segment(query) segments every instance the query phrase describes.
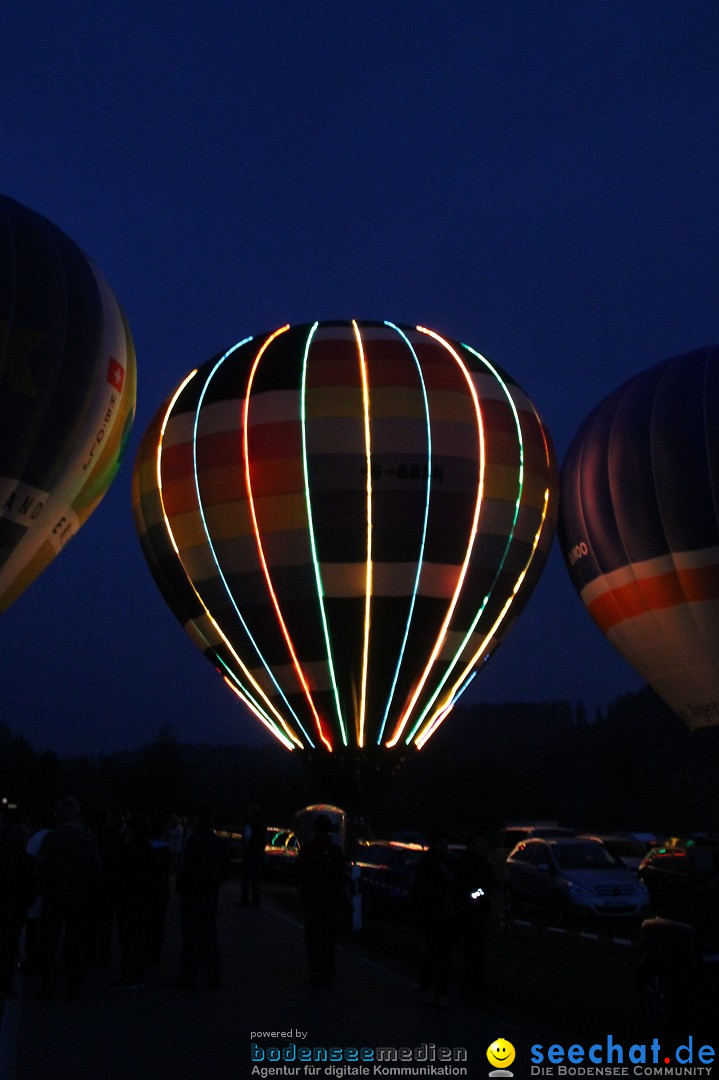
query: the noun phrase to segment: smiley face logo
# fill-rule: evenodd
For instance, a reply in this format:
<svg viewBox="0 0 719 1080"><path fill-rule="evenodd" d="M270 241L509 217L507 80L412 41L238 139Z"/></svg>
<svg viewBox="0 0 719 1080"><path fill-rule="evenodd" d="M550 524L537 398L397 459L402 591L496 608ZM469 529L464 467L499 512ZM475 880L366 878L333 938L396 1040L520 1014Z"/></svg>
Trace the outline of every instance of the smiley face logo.
<svg viewBox="0 0 719 1080"><path fill-rule="evenodd" d="M504 1069L511 1065L515 1058L515 1050L512 1044L503 1038L497 1038L488 1048L487 1053L487 1057L491 1065L499 1069Z"/></svg>

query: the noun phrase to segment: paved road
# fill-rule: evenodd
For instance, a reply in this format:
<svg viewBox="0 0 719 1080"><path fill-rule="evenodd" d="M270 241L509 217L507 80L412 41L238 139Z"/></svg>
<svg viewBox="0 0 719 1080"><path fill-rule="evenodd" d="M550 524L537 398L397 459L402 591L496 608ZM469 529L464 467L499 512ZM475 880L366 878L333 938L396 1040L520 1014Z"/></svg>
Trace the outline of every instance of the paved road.
<svg viewBox="0 0 719 1080"><path fill-rule="evenodd" d="M501 1036L526 1049L534 1032L507 1016L459 1005L445 1011L421 1005L416 985L409 976L368 959L351 947L340 950L338 979L331 989L308 987L302 931L296 919L274 904L256 910L236 908L237 888L231 883L222 890L220 922L223 951L223 985L218 989L181 990L173 987L179 951L178 909L174 898L168 916L164 961L150 973L147 990L130 992L110 987L115 971L90 971L81 999L38 1000L34 997L35 981L25 978L18 1001L8 1003L0 1042L0 1080L238 1080L253 1076L250 1048L254 1032L306 1031L305 1046L364 1047L465 1047L468 1053L468 1077L486 1076L488 1045ZM288 1038L254 1035L261 1047L287 1045Z"/></svg>

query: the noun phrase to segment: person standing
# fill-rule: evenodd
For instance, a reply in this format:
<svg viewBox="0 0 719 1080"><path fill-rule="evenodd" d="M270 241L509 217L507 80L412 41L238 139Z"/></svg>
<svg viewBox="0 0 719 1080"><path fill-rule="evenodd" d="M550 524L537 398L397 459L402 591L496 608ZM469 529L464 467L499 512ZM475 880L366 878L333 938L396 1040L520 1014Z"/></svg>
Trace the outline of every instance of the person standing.
<svg viewBox="0 0 719 1080"><path fill-rule="evenodd" d="M481 1000L486 993L485 954L492 900L498 889L498 883L491 865L484 854L480 835L474 831L467 836L465 852L454 863L457 924L457 938L463 958L463 967L460 979L460 988L462 999L469 1003Z"/></svg>
<svg viewBox="0 0 719 1080"><path fill-rule="evenodd" d="M42 904L42 897L34 887L34 898L27 911L25 923L25 948L23 968L24 974L39 975L39 927ZM55 825L54 818L50 811L40 813L31 825L30 834L25 850L31 859L31 875L33 883L36 881L35 860L44 838Z"/></svg>
<svg viewBox="0 0 719 1080"><path fill-rule="evenodd" d="M332 823L327 815L319 813L313 822L314 837L301 847L297 860L297 873L302 899L306 942L311 985L324 986L330 981L335 971L335 955L340 913L349 903L346 859L340 847L330 837Z"/></svg>
<svg viewBox="0 0 719 1080"><path fill-rule="evenodd" d="M150 843L152 850L153 871L149 898L146 933L146 958L149 964L156 964L160 962L164 937L165 918L169 901L170 883L171 853L168 841L163 834L162 822L153 821L150 828Z"/></svg>
<svg viewBox="0 0 719 1080"><path fill-rule="evenodd" d="M0 823L0 1001L11 994L13 975L18 957L18 944L28 908L32 900L32 860L25 850L28 838L27 829L13 818L5 818Z"/></svg>
<svg viewBox="0 0 719 1080"><path fill-rule="evenodd" d="M117 922L121 961L121 976L115 987L131 990L142 989L146 986L144 972L147 922L154 876L154 860L149 838L149 820L141 815L131 815L125 823L124 838L118 861L117 890Z"/></svg>
<svg viewBox="0 0 719 1080"><path fill-rule="evenodd" d="M87 948L87 930L91 905L101 870L100 856L95 838L82 822L78 801L70 796L60 800L56 811L57 825L43 839L36 860L36 874L43 901L40 919L39 942L41 977L40 997L52 997L56 989L56 953L63 929L65 934L63 956L69 996L77 996L80 992Z"/></svg>
<svg viewBox="0 0 719 1080"><path fill-rule="evenodd" d="M444 1007L449 1005L449 986L451 959L455 925L455 879L448 860L448 835L443 832L436 832L430 839L429 848L417 865L414 882L412 900L424 941L424 955L420 977L422 1001Z"/></svg>
<svg viewBox="0 0 719 1080"><path fill-rule="evenodd" d="M202 807L195 811L191 820L191 831L186 839L177 876L177 888L180 898L182 939L181 974L176 985L187 988L196 986L200 969L205 968L208 988L220 985L220 953L217 926L219 891L221 884L230 876L230 860L226 845L215 833L212 827L212 815L208 808Z"/></svg>
<svg viewBox="0 0 719 1080"><path fill-rule="evenodd" d="M92 901L88 931L88 964L105 967L112 964L112 947L118 884L118 866L122 845L119 833L112 823L108 809L98 809L93 814L90 821L90 828L96 840L100 856L101 872Z"/></svg>
<svg viewBox="0 0 719 1080"><path fill-rule="evenodd" d="M184 831L182 823L177 815L172 814L169 823L167 831L167 837L170 854L170 873L176 875L179 866L179 862L184 840Z"/></svg>
<svg viewBox="0 0 719 1080"><path fill-rule="evenodd" d="M241 872L241 892L240 907L259 907L261 900L261 885L267 828L266 824L258 806L250 807L248 821L243 831L242 863Z"/></svg>

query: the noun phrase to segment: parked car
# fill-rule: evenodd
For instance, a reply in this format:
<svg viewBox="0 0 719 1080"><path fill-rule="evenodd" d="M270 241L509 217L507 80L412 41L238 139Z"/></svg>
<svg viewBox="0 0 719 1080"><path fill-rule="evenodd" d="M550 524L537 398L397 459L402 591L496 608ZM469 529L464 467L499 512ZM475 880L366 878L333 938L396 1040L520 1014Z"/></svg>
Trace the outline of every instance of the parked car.
<svg viewBox="0 0 719 1080"><path fill-rule="evenodd" d="M641 1013L646 1023L656 1029L686 1028L690 1023L692 1031L705 1026L710 1029L716 1025L716 1010L719 997L719 935L714 931L676 920L654 917L642 922L638 946L637 986ZM715 904L719 907L719 896L715 896Z"/></svg>
<svg viewBox="0 0 719 1080"><path fill-rule="evenodd" d="M658 1028L680 1027L691 1021L693 1028L698 1024L716 1025L716 1003L719 996L719 840L706 835L688 839L672 838L648 853L639 868L639 875L648 887L654 917L644 921L640 932L637 975L640 1008L646 1023Z"/></svg>
<svg viewBox="0 0 719 1080"><path fill-rule="evenodd" d="M543 821L539 822L517 823L509 824L502 828L490 843L488 851L488 858L499 880L504 877L506 860L512 850L522 841L532 838L571 837L576 836L576 830L561 826L556 822Z"/></svg>
<svg viewBox="0 0 719 1080"><path fill-rule="evenodd" d="M693 924L703 921L705 915L702 911L709 895L708 886L719 873L719 842L706 838L697 840L691 839L670 838L666 842L650 851L640 864L638 872L649 892L653 914Z"/></svg>
<svg viewBox="0 0 719 1080"><path fill-rule="evenodd" d="M597 834L582 833L578 834L580 839L592 839L597 840L604 844L612 854L619 858L629 869L637 870L652 844L657 841L653 838L639 839L639 834L617 833Z"/></svg>
<svg viewBox="0 0 719 1080"><path fill-rule="evenodd" d="M243 843L243 831L234 829L215 829L217 835L225 842L226 848L229 854L230 861L233 871L238 872L241 866L242 861Z"/></svg>
<svg viewBox="0 0 719 1080"><path fill-rule="evenodd" d="M424 844L381 840L370 841L359 840L356 847L355 864L361 868L361 886L363 909L366 913L379 910L398 909L408 906L412 893L416 866L427 848Z"/></svg>
<svg viewBox="0 0 719 1080"><path fill-rule="evenodd" d="M555 924L562 925L575 916L641 916L647 913L649 897L646 888L633 871L624 866L600 841L574 837L532 838L517 845L507 858L504 891L509 908L524 905L547 913Z"/></svg>
<svg viewBox="0 0 719 1080"><path fill-rule="evenodd" d="M265 852L263 867L263 875L267 877L282 878L291 877L294 873L298 853L300 845L299 840L292 829L277 827L268 827L266 835Z"/></svg>
<svg viewBox="0 0 719 1080"><path fill-rule="evenodd" d="M265 852L263 867L263 876L272 877L287 877L293 872L295 860L299 850L299 840L293 830L285 827L275 827L271 826L266 829ZM244 832L240 829L217 829L217 833L226 843L233 869L236 873L241 871L244 843Z"/></svg>

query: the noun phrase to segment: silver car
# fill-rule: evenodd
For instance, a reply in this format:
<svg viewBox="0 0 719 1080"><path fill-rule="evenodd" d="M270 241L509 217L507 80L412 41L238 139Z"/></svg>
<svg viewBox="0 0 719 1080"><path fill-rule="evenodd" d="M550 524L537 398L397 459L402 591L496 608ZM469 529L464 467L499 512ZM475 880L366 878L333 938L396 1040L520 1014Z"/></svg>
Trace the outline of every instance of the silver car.
<svg viewBox="0 0 719 1080"><path fill-rule="evenodd" d="M531 839L518 843L508 857L506 866L505 897L509 906L525 905L548 913L552 921L560 926L574 916L643 916L649 909L649 896L646 888L634 872L630 870L600 842L592 839L557 838L553 839Z"/></svg>

